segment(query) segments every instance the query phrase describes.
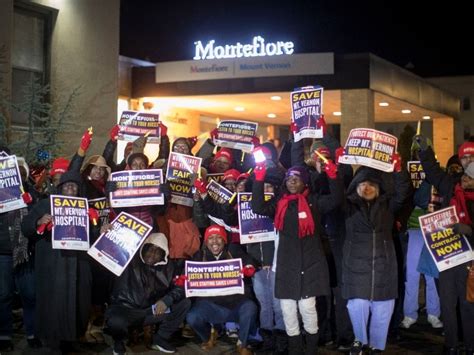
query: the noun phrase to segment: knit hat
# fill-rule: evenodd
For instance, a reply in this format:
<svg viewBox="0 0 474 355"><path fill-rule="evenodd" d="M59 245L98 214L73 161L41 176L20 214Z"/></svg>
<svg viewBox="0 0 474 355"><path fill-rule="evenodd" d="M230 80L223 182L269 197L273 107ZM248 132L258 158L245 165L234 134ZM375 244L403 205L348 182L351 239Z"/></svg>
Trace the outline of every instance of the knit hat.
<svg viewBox="0 0 474 355"><path fill-rule="evenodd" d="M68 169L70 162L68 159L63 158L59 158L55 159L52 164L52 167L50 171L50 176L53 177L57 174L64 174Z"/></svg>
<svg viewBox="0 0 474 355"><path fill-rule="evenodd" d="M226 181L227 179L231 178L236 181L239 177L240 173L238 170L234 169L230 169L226 171L225 170L222 181Z"/></svg>
<svg viewBox="0 0 474 355"><path fill-rule="evenodd" d="M294 176L296 176L300 178L306 186L307 185L309 184L309 175L307 171L304 167L300 166L295 166L287 170L285 177L285 182L289 177Z"/></svg>
<svg viewBox="0 0 474 355"><path fill-rule="evenodd" d="M472 179L474 179L474 162L470 162L468 166L465 170L464 173L470 177Z"/></svg>
<svg viewBox="0 0 474 355"><path fill-rule="evenodd" d="M241 173L237 178L236 182L238 183L239 182L242 180L248 179L250 176L250 174L248 173Z"/></svg>
<svg viewBox="0 0 474 355"><path fill-rule="evenodd" d="M180 141L184 143L188 146L190 152L197 142L197 137L188 137L190 138L183 137L179 137L173 142L172 147L173 152L176 144Z"/></svg>
<svg viewBox="0 0 474 355"><path fill-rule="evenodd" d="M460 146L458 151L458 155L460 159L467 155L474 155L474 142L465 142Z"/></svg>
<svg viewBox="0 0 474 355"><path fill-rule="evenodd" d="M456 164L460 166L461 166L461 163L459 159L459 157L457 154L452 156L448 159L446 166L446 168L449 168L451 165Z"/></svg>
<svg viewBox="0 0 474 355"><path fill-rule="evenodd" d="M67 182L73 182L77 184L80 188L82 184L82 180L81 177L79 173L74 171L67 171L61 176L59 186L58 184L58 189L60 189L60 186Z"/></svg>
<svg viewBox="0 0 474 355"><path fill-rule="evenodd" d="M217 225L211 225L206 229L204 237L204 243L207 243L208 238L212 235L219 235L224 241L227 245L227 234L224 227Z"/></svg>
<svg viewBox="0 0 474 355"><path fill-rule="evenodd" d="M229 162L232 165L233 157L231 150L227 148L222 148L215 154L214 161L222 157L226 158Z"/></svg>
<svg viewBox="0 0 474 355"><path fill-rule="evenodd" d="M149 162L148 158L145 154L138 152L137 153L133 153L128 156L127 161L127 165L130 166L131 166L132 161L136 158L139 157L143 158L147 167L149 166Z"/></svg>

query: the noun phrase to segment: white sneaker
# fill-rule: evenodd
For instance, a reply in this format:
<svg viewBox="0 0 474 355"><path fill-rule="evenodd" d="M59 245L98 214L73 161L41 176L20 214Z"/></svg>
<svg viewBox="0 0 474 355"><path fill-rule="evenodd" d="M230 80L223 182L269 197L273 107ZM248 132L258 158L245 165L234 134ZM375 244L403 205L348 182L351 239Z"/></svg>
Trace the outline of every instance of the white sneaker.
<svg viewBox="0 0 474 355"><path fill-rule="evenodd" d="M428 323L430 323L432 327L436 329L443 328L443 324L438 317L437 317L433 315L428 315L427 319Z"/></svg>
<svg viewBox="0 0 474 355"><path fill-rule="evenodd" d="M407 329L409 329L411 325L415 324L417 320L407 316L406 315L400 325L400 327Z"/></svg>

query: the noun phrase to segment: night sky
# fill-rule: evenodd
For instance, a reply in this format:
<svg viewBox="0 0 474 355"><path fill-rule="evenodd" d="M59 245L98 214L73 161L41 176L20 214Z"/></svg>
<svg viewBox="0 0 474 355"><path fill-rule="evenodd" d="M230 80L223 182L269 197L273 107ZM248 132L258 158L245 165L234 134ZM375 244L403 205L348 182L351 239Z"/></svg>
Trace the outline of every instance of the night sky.
<svg viewBox="0 0 474 355"><path fill-rule="evenodd" d="M257 0L207 1L121 0L120 54L153 62L189 60L194 56L194 41L200 40L204 43L213 38L217 44L251 43L253 36L262 35L267 42L290 41L295 42L295 53L323 52L348 53L371 52L402 67L410 63L415 67L406 67L421 76L474 75L474 55L466 53L473 50L472 12L459 2L446 2L435 5L433 1L374 1L370 5L365 2L353 1L309 1L289 0L261 1Z"/></svg>

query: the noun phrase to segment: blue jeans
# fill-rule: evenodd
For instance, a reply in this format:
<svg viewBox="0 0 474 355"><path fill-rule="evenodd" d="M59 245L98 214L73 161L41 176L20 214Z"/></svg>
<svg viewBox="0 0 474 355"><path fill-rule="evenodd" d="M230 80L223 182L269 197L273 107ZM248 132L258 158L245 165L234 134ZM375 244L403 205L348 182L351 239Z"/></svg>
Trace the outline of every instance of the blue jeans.
<svg viewBox="0 0 474 355"><path fill-rule="evenodd" d="M355 339L359 341L364 345L369 344L369 337L370 339L370 347L376 349L381 350L385 349L388 330L394 307L395 300L377 301L371 301L364 299L349 299L347 306L353 327ZM371 312L371 317L369 335L367 334L367 330L369 315Z"/></svg>
<svg viewBox="0 0 474 355"><path fill-rule="evenodd" d="M274 297L275 277L275 272L271 271L271 269L262 269L255 273L252 279L253 286L256 297L260 304L260 328L268 330L278 329L281 330L285 330L285 326L281 309L280 300Z"/></svg>
<svg viewBox="0 0 474 355"><path fill-rule="evenodd" d="M187 322L198 335L203 342L207 342L211 334L211 324L222 324L230 321L239 323L239 339L244 347L246 347L249 334L256 334L256 328L257 306L252 300L245 300L232 309L226 308L206 299L198 299L187 314Z"/></svg>
<svg viewBox="0 0 474 355"><path fill-rule="evenodd" d="M404 315L414 319L418 319L418 310L419 306L418 301L420 274L417 270L417 268L424 243L421 229L411 229L407 231L409 235L406 268L405 294L404 301ZM428 315L440 316L440 302L434 279L431 277L425 275L426 287L426 307Z"/></svg>
<svg viewBox="0 0 474 355"><path fill-rule="evenodd" d="M15 289L19 291L23 307L23 317L26 333L28 337L34 336L35 293L35 281L32 261L13 269L13 259L11 255L0 255L0 339L11 339L13 333L12 314L12 302Z"/></svg>

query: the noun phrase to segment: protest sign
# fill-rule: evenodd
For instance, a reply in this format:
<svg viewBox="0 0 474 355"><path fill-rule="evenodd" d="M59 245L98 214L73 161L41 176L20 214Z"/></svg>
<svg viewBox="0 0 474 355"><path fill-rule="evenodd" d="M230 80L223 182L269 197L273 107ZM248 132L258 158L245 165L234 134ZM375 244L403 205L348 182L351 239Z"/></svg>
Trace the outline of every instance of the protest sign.
<svg viewBox="0 0 474 355"><path fill-rule="evenodd" d="M101 235L88 251L89 255L96 260L115 275L120 276L128 265L140 247L152 230L151 226L137 218L127 213L121 212L112 222L112 229Z"/></svg>
<svg viewBox="0 0 474 355"><path fill-rule="evenodd" d="M146 169L144 170L128 170L111 173L111 180L116 182L117 190L109 194L111 207L126 207L150 205L164 205L164 196L159 186L163 183L162 169Z"/></svg>
<svg viewBox="0 0 474 355"><path fill-rule="evenodd" d="M239 258L219 261L203 262L196 262L187 260L185 263L185 274L187 278L185 284L186 297L198 297L221 296L235 294L244 294L244 285L242 273L242 260Z"/></svg>
<svg viewBox="0 0 474 355"><path fill-rule="evenodd" d="M217 181L215 182L221 183L223 179L224 174L222 173L208 173L206 176L206 180L208 183L212 181Z"/></svg>
<svg viewBox="0 0 474 355"><path fill-rule="evenodd" d="M214 142L217 146L237 149L249 153L253 151L253 138L256 134L259 123L243 121L226 120L219 123L217 137Z"/></svg>
<svg viewBox="0 0 474 355"><path fill-rule="evenodd" d="M233 194L233 193L220 184L214 180L211 180L207 186L207 192L211 198L215 201L220 204L224 204L230 200Z"/></svg>
<svg viewBox="0 0 474 355"><path fill-rule="evenodd" d="M425 178L425 173L422 166L420 161L408 161L407 164L407 168L410 175L410 178L415 189L418 189Z"/></svg>
<svg viewBox="0 0 474 355"><path fill-rule="evenodd" d="M51 195L50 198L52 221L53 225L52 234L52 249L81 250L85 251L89 249L89 230L88 203L86 198L64 196L58 195Z"/></svg>
<svg viewBox="0 0 474 355"><path fill-rule="evenodd" d="M100 221L100 225L108 224L109 222L110 207L108 201L106 197L102 197L104 198L89 199L88 201L89 205L90 208L94 208L98 213Z"/></svg>
<svg viewBox="0 0 474 355"><path fill-rule="evenodd" d="M294 133L294 141L297 142L304 138L323 138L323 129L318 122L323 112L323 88L319 86L309 86L303 88L297 89L290 94L290 98L292 115L291 119L295 126L296 130Z"/></svg>
<svg viewBox="0 0 474 355"><path fill-rule="evenodd" d="M216 224L221 226L225 228L225 230L231 233L238 233L239 235L240 231L238 227L236 227L230 226L225 223L223 219L218 218L211 215L207 215L210 220L211 221Z"/></svg>
<svg viewBox="0 0 474 355"><path fill-rule="evenodd" d="M201 158L188 155L171 152L168 161L166 177L169 184L171 195L171 202L187 206L193 206L193 193L192 189L193 185L191 182L192 174L199 174L201 166Z"/></svg>
<svg viewBox="0 0 474 355"><path fill-rule="evenodd" d="M363 128L351 129L347 139L344 151L344 155L339 158L339 163L362 165L366 166L386 172L393 172L393 155L397 150L397 143L398 141L396 137L386 133L372 129Z"/></svg>
<svg viewBox="0 0 474 355"><path fill-rule="evenodd" d="M269 241L273 241L275 238L275 230L273 220L272 218L254 213L251 207L252 193L238 193L238 213L240 233L240 243L244 244ZM267 201L272 198L272 194L265 194L265 200Z"/></svg>
<svg viewBox="0 0 474 355"><path fill-rule="evenodd" d="M22 184L20 172L18 166L16 155L8 155L0 158L0 213L4 213L10 211L26 207L26 205L21 197L22 193Z"/></svg>
<svg viewBox="0 0 474 355"><path fill-rule="evenodd" d="M159 126L160 125L159 114L155 113L147 113L132 111L123 111L120 120L120 131L118 137L118 139L129 142L133 142L138 138L148 134L147 143L160 143L160 136L161 134Z"/></svg>
<svg viewBox="0 0 474 355"><path fill-rule="evenodd" d="M437 267L440 272L464 263L473 259L473 255L471 247L464 235L454 233L453 225L459 222L454 205L423 216L419 216L420 228L421 228L425 243Z"/></svg>

